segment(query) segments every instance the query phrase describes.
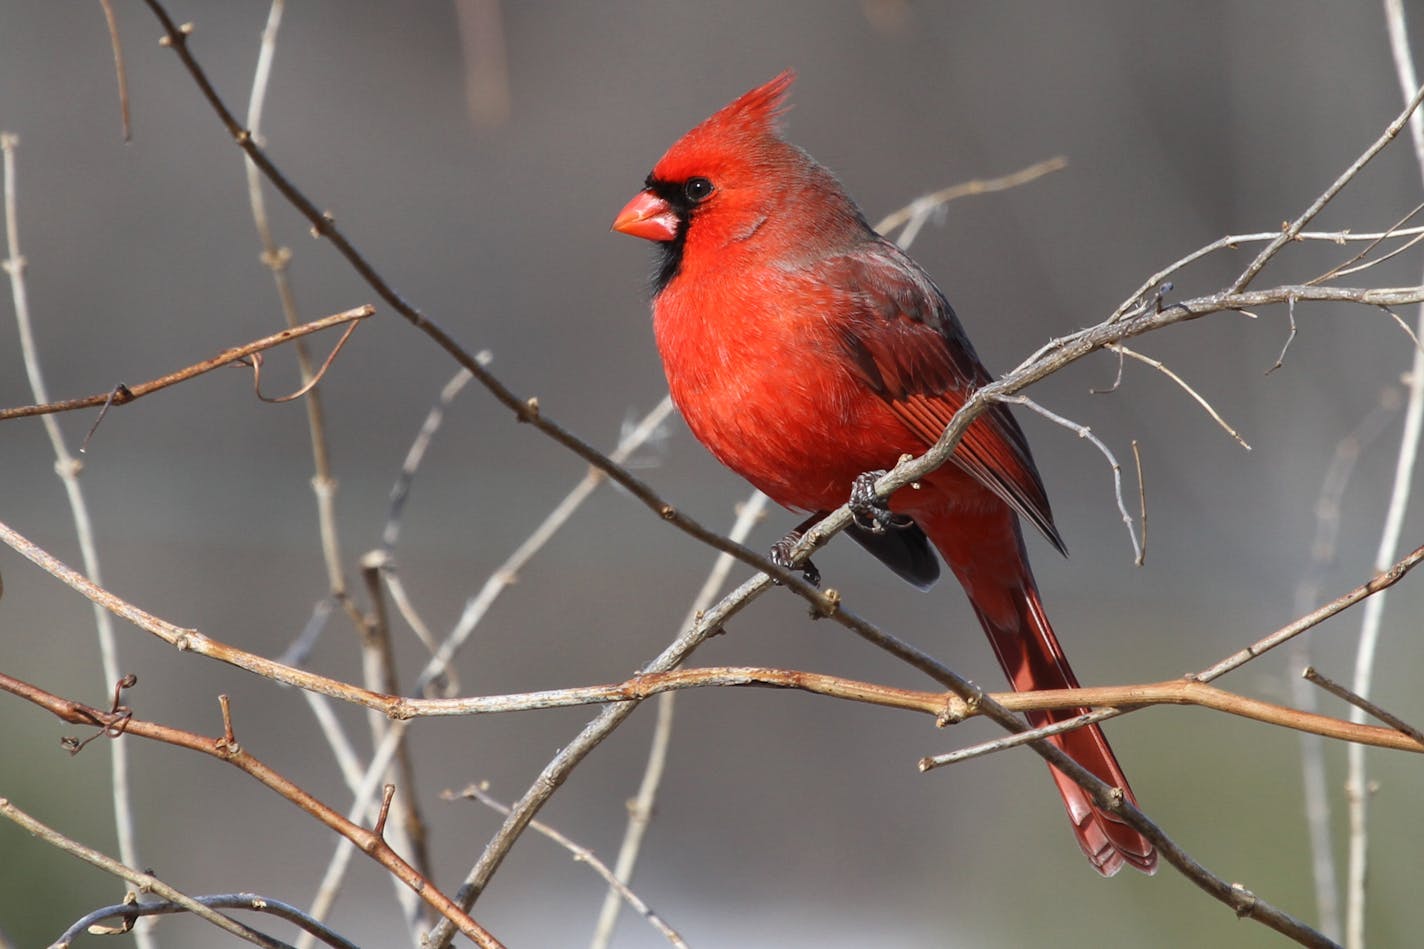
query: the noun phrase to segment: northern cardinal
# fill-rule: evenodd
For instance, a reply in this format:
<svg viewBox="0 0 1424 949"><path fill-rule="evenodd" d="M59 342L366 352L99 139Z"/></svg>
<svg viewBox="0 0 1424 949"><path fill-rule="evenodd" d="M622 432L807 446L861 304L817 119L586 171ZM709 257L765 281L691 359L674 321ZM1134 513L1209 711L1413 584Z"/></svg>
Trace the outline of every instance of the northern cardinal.
<svg viewBox="0 0 1424 949"><path fill-rule="evenodd" d="M778 119L795 74L788 71L730 103L674 143L612 224L614 230L656 242L658 253L653 285L653 323L672 397L693 433L720 461L786 508L822 515L846 502L856 484L865 505L866 473L893 467L904 453L920 454L934 443L970 393L991 380L943 293L920 266L871 226L829 170L779 136ZM850 535L903 578L925 589L939 576L931 543L960 581L1012 685L1018 691L1078 686L1046 616L1027 558L1018 518L1025 517L1062 553L1065 549L1023 432L1006 407L997 404L969 427L948 465L892 495L885 516L858 520ZM1158 862L1154 845L1116 816L1097 808L1078 785L1051 768L1082 848L1100 874L1113 875L1126 863L1150 874ZM1051 739L1076 761L1135 801L1100 728L1091 725ZM1082 709L1028 713L1034 727L1071 718Z"/></svg>

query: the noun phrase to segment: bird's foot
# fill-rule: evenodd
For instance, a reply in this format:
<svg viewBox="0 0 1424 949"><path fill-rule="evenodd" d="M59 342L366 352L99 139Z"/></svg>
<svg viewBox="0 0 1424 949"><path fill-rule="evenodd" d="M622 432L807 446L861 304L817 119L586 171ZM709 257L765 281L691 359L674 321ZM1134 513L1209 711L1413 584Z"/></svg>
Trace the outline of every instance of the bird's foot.
<svg viewBox="0 0 1424 949"><path fill-rule="evenodd" d="M792 552L807 530L824 516L818 513L796 527L770 548L768 556L771 561L784 569L801 573L806 582L819 588L822 575L809 558L804 559L799 563L793 563Z"/></svg>
<svg viewBox="0 0 1424 949"><path fill-rule="evenodd" d="M881 469L860 474L853 482L849 500L849 507L856 526L873 534L882 534L889 528L903 529L913 526L913 521L905 515L892 512L886 499L880 497L876 491L875 484L888 471Z"/></svg>

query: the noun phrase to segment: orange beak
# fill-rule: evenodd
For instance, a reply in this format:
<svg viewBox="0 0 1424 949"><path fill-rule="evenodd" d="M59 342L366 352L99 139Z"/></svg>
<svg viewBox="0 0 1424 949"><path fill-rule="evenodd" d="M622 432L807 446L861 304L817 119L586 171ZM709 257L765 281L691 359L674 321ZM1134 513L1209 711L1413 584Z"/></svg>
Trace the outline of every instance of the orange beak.
<svg viewBox="0 0 1424 949"><path fill-rule="evenodd" d="M680 224L677 214L665 200L649 190L644 190L627 203L617 216L612 225L613 230L652 241L667 242L676 239Z"/></svg>

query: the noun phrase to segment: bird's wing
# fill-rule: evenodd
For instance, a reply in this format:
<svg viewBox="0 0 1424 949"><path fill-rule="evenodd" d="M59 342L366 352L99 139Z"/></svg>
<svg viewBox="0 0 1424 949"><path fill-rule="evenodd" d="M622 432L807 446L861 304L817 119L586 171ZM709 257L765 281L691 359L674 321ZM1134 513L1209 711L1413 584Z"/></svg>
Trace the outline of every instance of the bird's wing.
<svg viewBox="0 0 1424 949"><path fill-rule="evenodd" d="M919 266L890 242L876 239L858 247L853 252L824 258L815 265L815 278L835 288L851 316L838 326L840 340L862 380L885 400L904 425L928 448L936 442L969 394L991 380L945 296ZM1066 548L1054 524L1047 496L1022 430L1005 404L995 403L969 426L952 457L953 462L1029 519L1061 553Z"/></svg>

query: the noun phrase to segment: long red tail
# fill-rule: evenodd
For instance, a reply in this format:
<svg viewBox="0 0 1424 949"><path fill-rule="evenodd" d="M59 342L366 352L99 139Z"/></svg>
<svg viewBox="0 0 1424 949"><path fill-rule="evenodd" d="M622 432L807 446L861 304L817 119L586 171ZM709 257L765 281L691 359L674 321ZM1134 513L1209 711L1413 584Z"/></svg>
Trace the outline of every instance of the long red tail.
<svg viewBox="0 0 1424 949"><path fill-rule="evenodd" d="M959 578L1015 691L1079 687L1047 618L1029 566L1016 515L1006 506L1000 511L916 518ZM1156 872L1157 854L1151 842L1116 816L1095 807L1087 793L1055 768L1049 769L1063 799L1078 840L1093 866L1106 877L1116 874L1126 863L1146 873ZM1049 739L1085 768L1110 785L1121 788L1130 801L1137 802L1099 726L1091 725ZM1084 708L1026 713L1034 727L1069 719L1085 712Z"/></svg>

